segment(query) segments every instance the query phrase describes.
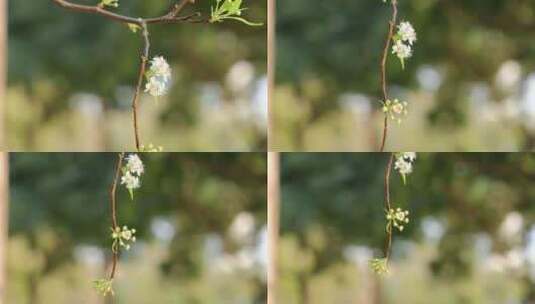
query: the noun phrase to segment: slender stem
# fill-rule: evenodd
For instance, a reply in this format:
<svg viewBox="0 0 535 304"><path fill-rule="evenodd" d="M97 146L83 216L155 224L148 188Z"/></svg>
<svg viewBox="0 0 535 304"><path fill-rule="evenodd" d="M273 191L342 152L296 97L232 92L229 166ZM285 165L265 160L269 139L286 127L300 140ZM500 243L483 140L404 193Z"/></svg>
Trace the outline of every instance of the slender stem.
<svg viewBox="0 0 535 304"><path fill-rule="evenodd" d="M383 125L383 132L380 149L380 152L384 152L384 149L386 141L388 130L388 117L389 116L385 115Z"/></svg>
<svg viewBox="0 0 535 304"><path fill-rule="evenodd" d="M380 66L381 72L381 84L383 96L383 102L389 99L387 89L387 80L386 76L387 68L387 60L391 42L394 34L398 11L397 10L397 0L391 0L392 8L392 16L389 25L389 29L387 38L385 44L382 57ZM385 144L388 131L388 121L387 116L385 116L383 132L381 143L380 152L384 151Z"/></svg>
<svg viewBox="0 0 535 304"><path fill-rule="evenodd" d="M384 190L385 210L387 211L391 209L390 194L390 176L394 157L394 153L390 153L390 157L385 171L384 184ZM387 237L385 247L385 256L388 262L390 255L392 240L392 228L389 224L387 227Z"/></svg>
<svg viewBox="0 0 535 304"><path fill-rule="evenodd" d="M112 229L115 230L118 226L117 220L116 201L116 191L123 159L125 153L119 153L117 163L115 169L115 173L113 181L109 191L110 199L111 212L112 224ZM118 250L112 250L112 266L109 278L111 281L114 277L116 272L118 259Z"/></svg>

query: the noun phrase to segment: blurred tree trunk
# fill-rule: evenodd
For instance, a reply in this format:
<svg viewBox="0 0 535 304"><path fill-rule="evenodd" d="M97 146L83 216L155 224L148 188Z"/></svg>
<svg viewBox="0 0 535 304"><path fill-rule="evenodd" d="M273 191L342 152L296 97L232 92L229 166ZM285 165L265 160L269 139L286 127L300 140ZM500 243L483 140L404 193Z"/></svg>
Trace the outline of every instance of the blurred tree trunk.
<svg viewBox="0 0 535 304"><path fill-rule="evenodd" d="M6 294L7 272L6 262L7 258L8 224L8 193L9 189L8 182L9 184L8 154L3 151L0 155L0 304L6 303Z"/></svg>
<svg viewBox="0 0 535 304"><path fill-rule="evenodd" d="M0 153L0 304L6 303L6 293L7 273L6 269L7 251L8 217L8 193L9 189L8 184L9 180L8 167L8 153ZM7 0L0 0L0 149L5 151L4 119L6 96L6 76L7 70L6 66L7 60Z"/></svg>
<svg viewBox="0 0 535 304"><path fill-rule="evenodd" d="M4 118L5 114L6 102L7 62L7 0L0 0L0 146L1 150L6 150L5 147L6 144L5 139Z"/></svg>
<svg viewBox="0 0 535 304"><path fill-rule="evenodd" d="M275 142L274 137L274 116L275 116L273 103L274 101L275 79L276 46L276 34L275 19L276 13L275 0L268 0L268 40L267 44L268 44L268 90L268 151L272 149Z"/></svg>
<svg viewBox="0 0 535 304"><path fill-rule="evenodd" d="M280 155L276 152L269 152L268 155L268 249L268 269L267 273L268 287L268 304L276 304L278 297L277 288L278 290L278 253L279 231L280 203Z"/></svg>

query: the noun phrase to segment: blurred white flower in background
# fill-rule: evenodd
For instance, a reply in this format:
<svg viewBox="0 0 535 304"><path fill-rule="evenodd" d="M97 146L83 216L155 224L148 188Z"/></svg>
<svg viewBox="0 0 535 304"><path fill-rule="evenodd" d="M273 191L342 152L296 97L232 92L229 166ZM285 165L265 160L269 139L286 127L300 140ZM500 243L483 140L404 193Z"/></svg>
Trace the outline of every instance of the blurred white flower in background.
<svg viewBox="0 0 535 304"><path fill-rule="evenodd" d="M255 220L253 215L247 212L240 212L234 219L232 223L229 228L229 233L233 240L240 242L246 242L250 240L254 236L255 228Z"/></svg>
<svg viewBox="0 0 535 304"><path fill-rule="evenodd" d="M235 63L229 70L226 76L226 83L227 85L233 93L240 93L246 90L250 85L253 81L255 76L255 70L254 66L250 62L241 60Z"/></svg>

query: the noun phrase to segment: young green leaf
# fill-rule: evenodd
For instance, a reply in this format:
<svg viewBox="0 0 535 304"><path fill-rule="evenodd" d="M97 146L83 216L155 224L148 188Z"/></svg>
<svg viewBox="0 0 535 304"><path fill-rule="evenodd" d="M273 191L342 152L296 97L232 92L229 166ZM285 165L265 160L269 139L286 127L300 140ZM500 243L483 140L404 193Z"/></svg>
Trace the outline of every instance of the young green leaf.
<svg viewBox="0 0 535 304"><path fill-rule="evenodd" d="M209 21L211 23L221 22L225 20L234 20L239 21L250 26L260 26L264 24L258 23L251 22L241 17L242 11L246 10L246 8L241 8L242 0L216 0L216 7L211 7L211 17Z"/></svg>

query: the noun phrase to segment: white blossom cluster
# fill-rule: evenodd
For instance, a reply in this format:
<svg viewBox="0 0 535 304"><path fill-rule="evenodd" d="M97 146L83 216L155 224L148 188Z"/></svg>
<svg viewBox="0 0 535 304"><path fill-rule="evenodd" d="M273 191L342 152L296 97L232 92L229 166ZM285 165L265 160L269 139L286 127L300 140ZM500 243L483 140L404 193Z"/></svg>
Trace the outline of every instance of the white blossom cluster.
<svg viewBox="0 0 535 304"><path fill-rule="evenodd" d="M416 153L414 152L402 152L400 153L396 153L396 160L394 166L395 169L399 172L403 179L404 184L406 181L406 176L413 172L413 164L416 158Z"/></svg>
<svg viewBox="0 0 535 304"><path fill-rule="evenodd" d="M386 214L386 218L388 223L387 225L387 229L388 229L393 226L393 227L397 228L400 232L404 230L404 225L409 223L409 211L403 210L400 208L392 209L394 208L387 210Z"/></svg>
<svg viewBox="0 0 535 304"><path fill-rule="evenodd" d="M145 92L147 92L151 95L155 97L163 96L167 93L168 89L171 79L171 69L169 65L165 59L161 56L155 56L150 62L150 70L146 73L147 81L145 88Z"/></svg>
<svg viewBox="0 0 535 304"><path fill-rule="evenodd" d="M126 226L121 227L115 227L115 229L112 229L112 233L111 236L113 240L112 251L117 252L119 248L119 246L124 248L127 250L131 249L130 248L132 243L133 243L137 240L135 236L136 230L134 229L130 229Z"/></svg>
<svg viewBox="0 0 535 304"><path fill-rule="evenodd" d="M126 165L122 169L123 174L121 178L121 184L125 185L125 186L129 191L132 198L133 198L133 190L139 188L141 185L140 177L144 172L144 166L141 160L137 154L131 154L126 157Z"/></svg>
<svg viewBox="0 0 535 304"><path fill-rule="evenodd" d="M381 103L383 103L382 111L387 115L393 120L396 121L400 124L402 121L402 117L407 115L408 111L407 109L408 107L408 103L403 101L399 101L398 99L393 99L395 100L387 100Z"/></svg>
<svg viewBox="0 0 535 304"><path fill-rule="evenodd" d="M414 43L417 39L416 32L413 27L409 22L405 21L399 24L397 34L393 37L394 43L392 49L392 53L396 55L400 60L403 68L406 59L410 58L413 54L412 47Z"/></svg>

